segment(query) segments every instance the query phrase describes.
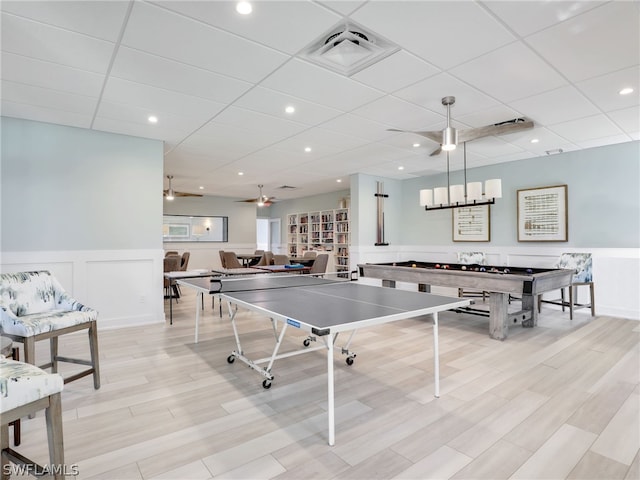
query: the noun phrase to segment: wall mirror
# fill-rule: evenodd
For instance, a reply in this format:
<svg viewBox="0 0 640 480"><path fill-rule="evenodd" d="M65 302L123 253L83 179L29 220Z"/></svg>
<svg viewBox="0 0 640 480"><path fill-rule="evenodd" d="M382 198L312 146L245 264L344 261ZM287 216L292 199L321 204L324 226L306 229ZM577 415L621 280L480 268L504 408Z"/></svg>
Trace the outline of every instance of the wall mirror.
<svg viewBox="0 0 640 480"><path fill-rule="evenodd" d="M206 216L184 215L163 215L163 242L228 242L228 217L224 216Z"/></svg>

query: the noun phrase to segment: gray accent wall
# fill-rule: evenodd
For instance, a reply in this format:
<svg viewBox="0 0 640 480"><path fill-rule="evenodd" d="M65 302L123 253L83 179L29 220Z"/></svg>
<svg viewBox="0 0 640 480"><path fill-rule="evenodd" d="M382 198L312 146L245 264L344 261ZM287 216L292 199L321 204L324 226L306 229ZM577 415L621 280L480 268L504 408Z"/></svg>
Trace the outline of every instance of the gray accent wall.
<svg viewBox="0 0 640 480"><path fill-rule="evenodd" d="M491 241L487 244L474 242L468 245L526 246L563 245L573 247L640 248L640 142L636 141L493 165L468 170L467 181L482 181L493 178L501 178L503 197L491 206ZM517 190L556 185L568 184L568 242L517 242ZM404 181L402 185L402 202L401 225L405 226L401 240L405 245L443 245L452 244L452 210L426 211L419 204L419 189L446 186L446 174L436 176L424 177ZM463 183L461 170L451 173L451 184ZM465 243L456 242L460 247Z"/></svg>
<svg viewBox="0 0 640 480"><path fill-rule="evenodd" d="M1 179L2 251L26 251L148 249L161 249L162 201L163 145L160 141L24 120L2 117Z"/></svg>

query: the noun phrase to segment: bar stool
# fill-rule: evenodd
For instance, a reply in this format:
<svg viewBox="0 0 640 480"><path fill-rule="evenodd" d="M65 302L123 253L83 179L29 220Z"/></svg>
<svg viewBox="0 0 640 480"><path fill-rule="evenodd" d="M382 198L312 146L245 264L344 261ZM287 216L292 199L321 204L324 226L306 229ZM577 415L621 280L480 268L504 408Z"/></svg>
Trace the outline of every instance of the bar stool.
<svg viewBox="0 0 640 480"><path fill-rule="evenodd" d="M7 337L0 336L0 355L6 357L10 357L14 360L19 360L19 352L18 348L14 348L12 340ZM18 419L8 424L13 427L14 445L19 447L21 439L21 430L20 419Z"/></svg>
<svg viewBox="0 0 640 480"><path fill-rule="evenodd" d="M49 466L47 471L53 474L54 479L65 479L65 474L61 403L61 395L64 385L64 380L60 375L55 373L51 374L31 364L4 358L0 358L0 389L2 400L0 404L0 440L2 451L2 480L8 479L10 471L9 463L28 466L42 472L44 468L9 447L8 424L28 415L33 415L38 411L44 409L45 413L49 451Z"/></svg>

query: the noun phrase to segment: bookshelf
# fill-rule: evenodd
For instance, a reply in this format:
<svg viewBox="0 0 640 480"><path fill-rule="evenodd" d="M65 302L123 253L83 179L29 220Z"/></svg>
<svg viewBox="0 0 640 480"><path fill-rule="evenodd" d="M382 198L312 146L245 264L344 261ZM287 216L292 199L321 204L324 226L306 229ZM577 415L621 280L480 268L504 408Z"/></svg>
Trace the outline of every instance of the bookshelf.
<svg viewBox="0 0 640 480"><path fill-rule="evenodd" d="M309 212L287 214L287 250L289 255L296 256L302 256L308 250L326 251L333 254L335 258L335 267L337 272L349 272L350 221L348 208L335 209Z"/></svg>

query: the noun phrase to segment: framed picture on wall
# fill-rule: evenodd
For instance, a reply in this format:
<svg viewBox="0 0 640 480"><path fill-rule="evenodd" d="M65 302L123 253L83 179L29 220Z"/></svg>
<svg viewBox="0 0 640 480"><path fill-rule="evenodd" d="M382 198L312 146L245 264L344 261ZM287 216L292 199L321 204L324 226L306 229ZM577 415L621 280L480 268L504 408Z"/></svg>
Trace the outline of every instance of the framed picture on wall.
<svg viewBox="0 0 640 480"><path fill-rule="evenodd" d="M472 205L470 206L460 207L452 209L453 223L453 242L486 242L490 241L490 205Z"/></svg>
<svg viewBox="0 0 640 480"><path fill-rule="evenodd" d="M535 241L568 241L567 185L555 185L557 186L542 187L530 189L522 189L517 191L517 207L518 241L522 242Z"/></svg>

